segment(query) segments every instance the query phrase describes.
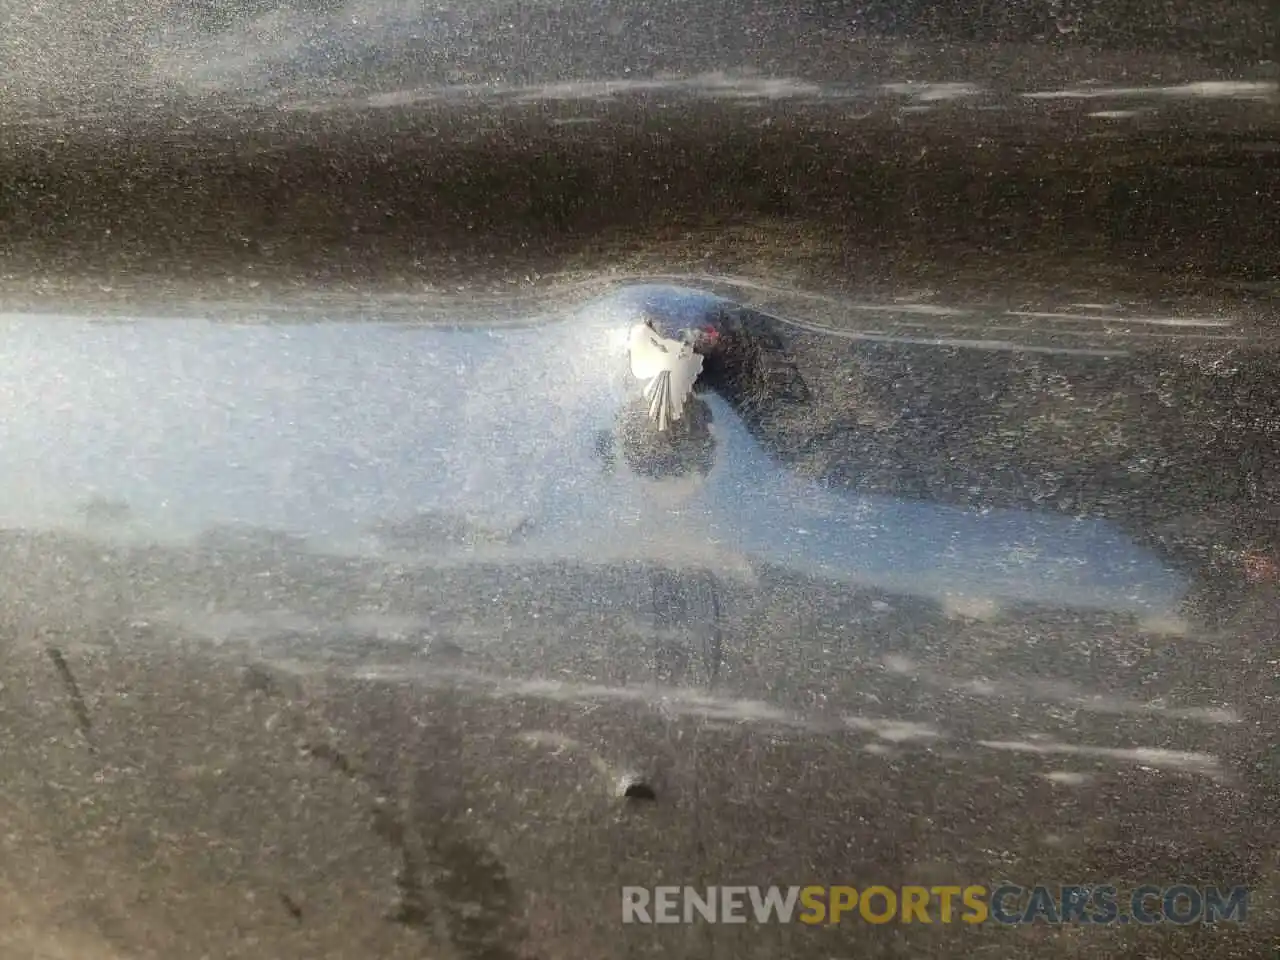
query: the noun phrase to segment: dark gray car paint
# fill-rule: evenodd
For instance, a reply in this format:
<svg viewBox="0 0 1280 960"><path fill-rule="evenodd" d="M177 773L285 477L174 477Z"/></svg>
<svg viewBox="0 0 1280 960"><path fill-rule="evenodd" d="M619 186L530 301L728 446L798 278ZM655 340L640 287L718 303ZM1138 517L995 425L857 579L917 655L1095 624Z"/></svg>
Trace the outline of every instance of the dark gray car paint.
<svg viewBox="0 0 1280 960"><path fill-rule="evenodd" d="M181 957L1267 957L1277 940L1276 576L1275 119L1274 19L1264 5L961 5L603 4L204 8L124 3L0 11L0 247L3 626L0 941L4 956ZM1249 923L1238 928L622 927L619 885L1003 882L1245 884L1253 888ZM698 402L711 437L680 477L634 436L628 381L610 335L641 305L745 332L752 376L712 378Z"/></svg>

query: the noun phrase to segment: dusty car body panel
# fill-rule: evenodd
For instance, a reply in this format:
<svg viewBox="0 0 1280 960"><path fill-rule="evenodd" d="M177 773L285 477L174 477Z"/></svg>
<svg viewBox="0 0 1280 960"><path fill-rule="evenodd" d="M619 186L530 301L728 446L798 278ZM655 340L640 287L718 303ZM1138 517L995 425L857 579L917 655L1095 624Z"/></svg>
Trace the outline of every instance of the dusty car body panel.
<svg viewBox="0 0 1280 960"><path fill-rule="evenodd" d="M0 13L0 358L0 562L2 570L0 946L6 956L182 957L1267 957L1277 941L1277 491L1275 33L1261 4L1112 11L762 5L683 8L623 4L185 8L108 4L56 39L48 9ZM622 925L622 884L991 884L1250 885L1249 921L1211 926ZM658 446L637 411L619 335L642 312L718 326L744 346L699 389L690 435Z"/></svg>

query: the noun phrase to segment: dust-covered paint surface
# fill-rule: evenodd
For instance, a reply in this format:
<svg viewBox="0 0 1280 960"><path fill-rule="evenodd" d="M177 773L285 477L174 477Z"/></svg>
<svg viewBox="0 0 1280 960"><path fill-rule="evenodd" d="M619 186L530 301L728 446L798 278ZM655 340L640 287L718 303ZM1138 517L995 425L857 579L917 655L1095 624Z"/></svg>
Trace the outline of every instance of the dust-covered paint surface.
<svg viewBox="0 0 1280 960"><path fill-rule="evenodd" d="M77 919L69 933L48 933L49 895L6 894L14 944L99 942L128 956L346 955L374 944L380 955L545 956L641 948L806 955L816 941L794 928L622 930L611 900L622 883L751 882L756 875L933 884L1022 875L1253 884L1253 925L1214 936L1229 957L1269 922L1273 869L1255 843L1272 803L1270 624L1275 584L1245 559L1276 549L1264 530L1266 461L1223 469L1197 433L1230 425L1270 443L1266 379L1249 362L1212 367L1132 341L1095 352L819 332L686 288L649 284L590 299L556 320L457 327L315 318L285 324L160 316L107 323L67 315L6 316L4 618L12 649L6 682L12 856L37 863ZM711 365L688 418L664 435L633 408L640 389L618 348L636 312L715 325L732 346ZM1112 929L1047 931L1024 949L1163 949L1194 933ZM902 932L862 926L826 935L887 952ZM969 947L942 927L908 939L938 956ZM993 949L1021 933L963 931ZM1212 803L1215 834L1187 834Z"/></svg>
<svg viewBox="0 0 1280 960"><path fill-rule="evenodd" d="M1277 939L1277 493L1275 36L1265 5L987 5L826 5L442 4L0 6L0 756L0 956L142 958L1060 957L1270 957ZM1249 921L1213 927L621 925L622 885L959 884L1249 885ZM680 431L656 438L626 368L625 328L638 314L720 332Z"/></svg>

